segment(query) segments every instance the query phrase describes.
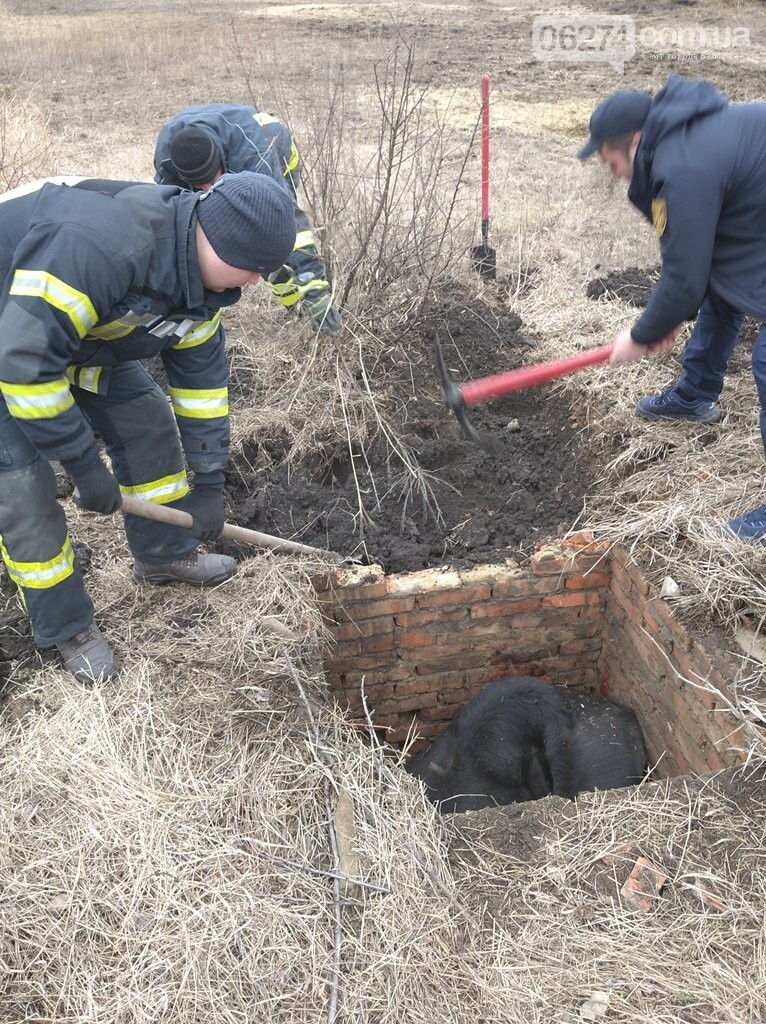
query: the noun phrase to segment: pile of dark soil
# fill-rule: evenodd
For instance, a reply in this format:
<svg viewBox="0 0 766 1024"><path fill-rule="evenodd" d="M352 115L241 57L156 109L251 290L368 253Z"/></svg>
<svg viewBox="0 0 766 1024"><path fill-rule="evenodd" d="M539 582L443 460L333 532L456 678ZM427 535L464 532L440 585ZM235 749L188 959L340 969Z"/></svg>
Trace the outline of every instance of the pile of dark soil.
<svg viewBox="0 0 766 1024"><path fill-rule="evenodd" d="M586 287L586 293L589 298L597 300L603 297L610 299L618 298L638 307L646 306L650 293L660 276L660 267L647 269L636 267L630 267L623 270L610 272L603 276L591 280Z"/></svg>
<svg viewBox="0 0 766 1024"><path fill-rule="evenodd" d="M434 323L393 343L368 374L387 388L397 435L408 447L429 488L425 491L381 438L351 455L344 440L328 445L321 461L316 455L288 471L280 446L268 445L270 470L251 470L265 461L257 443L233 466L226 479L230 518L241 525L379 563L392 573L445 564L460 566L524 556L534 544L575 522L588 489L589 468L579 449L580 442L568 403L545 388L537 388L473 408L470 420L494 441L491 455L464 436L455 418L444 405L434 358L434 332L440 332L448 367L457 381L510 370L526 362L535 343L525 333L518 316L473 299L442 309Z"/></svg>

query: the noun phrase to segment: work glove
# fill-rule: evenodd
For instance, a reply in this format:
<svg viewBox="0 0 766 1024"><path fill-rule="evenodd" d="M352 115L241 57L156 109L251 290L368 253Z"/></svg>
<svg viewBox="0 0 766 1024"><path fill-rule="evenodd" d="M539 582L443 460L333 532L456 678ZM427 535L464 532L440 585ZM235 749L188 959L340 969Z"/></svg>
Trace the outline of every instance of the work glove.
<svg viewBox="0 0 766 1024"><path fill-rule="evenodd" d="M78 507L104 515L112 515L121 507L122 498L118 482L101 460L97 448L94 446L78 459L62 461L63 468L72 476L75 484L74 501Z"/></svg>
<svg viewBox="0 0 766 1024"><path fill-rule="evenodd" d="M193 523L190 531L197 540L208 542L215 540L221 535L225 520L222 474L218 472L209 474L197 473L193 489L184 501L183 509L192 515Z"/></svg>
<svg viewBox="0 0 766 1024"><path fill-rule="evenodd" d="M340 328L342 323L340 311L332 305L332 294L329 287L321 289L313 289L306 292L303 297L300 310L310 316L314 324L322 334L335 334Z"/></svg>
<svg viewBox="0 0 766 1024"><path fill-rule="evenodd" d="M284 265L268 277L267 285L279 302L288 309L293 308L299 303L301 313L310 317L316 327L324 334L334 333L341 327L341 314L332 304L332 291L328 280L315 277L311 270L295 275L291 267Z"/></svg>

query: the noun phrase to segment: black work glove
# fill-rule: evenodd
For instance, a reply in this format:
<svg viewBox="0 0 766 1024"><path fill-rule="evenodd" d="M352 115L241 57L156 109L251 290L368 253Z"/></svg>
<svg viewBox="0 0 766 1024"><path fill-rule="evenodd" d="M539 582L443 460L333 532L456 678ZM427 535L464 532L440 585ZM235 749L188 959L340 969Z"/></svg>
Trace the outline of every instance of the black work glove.
<svg viewBox="0 0 766 1024"><path fill-rule="evenodd" d="M74 501L78 507L104 515L112 515L121 507L122 497L117 480L101 460L97 449L94 445L84 455L72 460L62 461L63 468L72 476L75 484Z"/></svg>
<svg viewBox="0 0 766 1024"><path fill-rule="evenodd" d="M342 321L340 311L332 305L332 294L329 288L311 289L304 294L301 305L301 310L310 316L316 327L324 334L334 334L340 329Z"/></svg>
<svg viewBox="0 0 766 1024"><path fill-rule="evenodd" d="M215 540L222 534L224 520L223 473L196 473L193 489L184 501L183 509L192 515L193 523L190 531L195 538L206 542Z"/></svg>

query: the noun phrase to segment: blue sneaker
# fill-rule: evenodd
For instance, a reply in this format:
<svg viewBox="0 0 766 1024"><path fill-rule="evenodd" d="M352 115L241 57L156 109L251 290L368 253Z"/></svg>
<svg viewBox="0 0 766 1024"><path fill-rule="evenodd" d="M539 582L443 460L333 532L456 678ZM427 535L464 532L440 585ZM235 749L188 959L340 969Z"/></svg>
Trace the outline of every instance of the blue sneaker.
<svg viewBox="0 0 766 1024"><path fill-rule="evenodd" d="M744 541L766 544L766 504L735 518L722 525L724 533Z"/></svg>
<svg viewBox="0 0 766 1024"><path fill-rule="evenodd" d="M647 420L681 420L704 423L717 422L721 417L721 410L717 403L710 401L687 400L681 396L674 386L657 395L649 396L638 401L636 408L637 415Z"/></svg>

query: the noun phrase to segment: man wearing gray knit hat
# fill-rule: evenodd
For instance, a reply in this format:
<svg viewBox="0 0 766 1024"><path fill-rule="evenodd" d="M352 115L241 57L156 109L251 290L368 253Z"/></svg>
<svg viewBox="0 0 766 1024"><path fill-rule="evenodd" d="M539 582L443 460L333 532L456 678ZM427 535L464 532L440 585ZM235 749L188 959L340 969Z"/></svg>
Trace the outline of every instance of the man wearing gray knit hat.
<svg viewBox="0 0 766 1024"><path fill-rule="evenodd" d="M254 272L266 276L280 267L292 251L295 242L296 228L292 201L287 192L271 179L252 172L244 171L239 173L222 175L209 191L201 194L197 208L198 223L218 257L229 266Z"/></svg>
<svg viewBox="0 0 766 1024"><path fill-rule="evenodd" d="M193 516L190 531L124 512L124 523L136 584L212 586L227 580L237 568L231 556L199 550L199 543L218 539L224 524L224 474L229 448L228 371L221 311L241 298L241 288L280 267L294 248L296 226L292 198L278 183L252 172L225 175L208 193L197 193L178 187L88 179L41 182L0 195L0 263L5 269L0 294L0 453L0 554L30 616L36 645L60 650L66 668L81 681L110 679L119 671L113 650L94 621L94 610L74 554L50 461L60 462L75 484L74 503L94 513L110 517L121 508L124 496L184 510ZM159 355L167 378L170 402L139 361Z"/></svg>

